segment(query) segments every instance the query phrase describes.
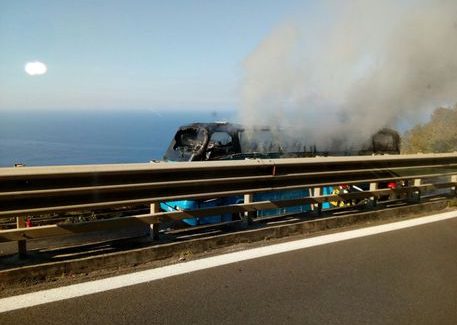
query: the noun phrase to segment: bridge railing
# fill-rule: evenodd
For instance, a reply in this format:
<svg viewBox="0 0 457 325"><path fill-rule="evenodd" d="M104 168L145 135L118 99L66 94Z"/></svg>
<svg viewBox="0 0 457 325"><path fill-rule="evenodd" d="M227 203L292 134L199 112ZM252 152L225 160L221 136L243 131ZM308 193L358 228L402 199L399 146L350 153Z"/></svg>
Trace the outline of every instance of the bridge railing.
<svg viewBox="0 0 457 325"><path fill-rule="evenodd" d="M413 197L424 190L438 188L455 188L457 181L457 154L424 154L417 155L330 157L260 160L194 162L182 163L156 162L145 164L93 165L37 167L0 168L0 218L17 218L17 229L0 230L0 242L18 241L20 250L25 251L25 240L103 230L114 230L138 223L154 225L153 235L158 236L157 225L168 219L178 220L197 216L201 217L227 213L238 214L242 213L251 214L255 211L309 204L319 211L324 202L339 201L368 198L375 201L379 197L392 194ZM106 208L145 205L150 205L150 213L74 224L60 222L42 226L26 227L25 217L68 211L85 211ZM195 210L160 212L160 202L189 199L198 200L235 196L244 196L244 203ZM302 198L273 201L252 202L254 193L284 191L309 188L311 195ZM321 195L321 188L340 184L369 184L369 188L364 191L334 195ZM380 183L401 181L408 185L394 189L378 187Z"/></svg>

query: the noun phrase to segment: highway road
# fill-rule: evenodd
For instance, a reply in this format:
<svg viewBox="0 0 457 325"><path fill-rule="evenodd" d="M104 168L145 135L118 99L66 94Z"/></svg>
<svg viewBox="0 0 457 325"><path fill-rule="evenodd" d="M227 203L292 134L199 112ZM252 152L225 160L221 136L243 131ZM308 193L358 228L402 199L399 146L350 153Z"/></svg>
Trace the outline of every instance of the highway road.
<svg viewBox="0 0 457 325"><path fill-rule="evenodd" d="M118 281L114 278L107 281L86 283L89 292L76 294L73 298L51 302L24 308L32 297L26 296L13 300L0 299L0 307L16 303L16 308L4 307L5 311L0 314L0 324L263 324L457 324L457 217L451 217L444 220L384 231L341 239L341 234L329 235L325 239L340 235L339 240L323 240L319 243L308 244L304 241L294 246L295 241L281 244L282 251L232 261L216 266L210 258L199 261L193 272L188 272L181 264L166 268L162 272L172 272L149 279L140 279L142 274L129 275L139 283L110 290L108 286ZM46 299L51 294L36 292L38 299ZM89 294L97 285L101 292ZM62 296L71 289L62 288ZM227 259L232 258L239 253L232 253ZM291 250L284 249L288 244Z"/></svg>

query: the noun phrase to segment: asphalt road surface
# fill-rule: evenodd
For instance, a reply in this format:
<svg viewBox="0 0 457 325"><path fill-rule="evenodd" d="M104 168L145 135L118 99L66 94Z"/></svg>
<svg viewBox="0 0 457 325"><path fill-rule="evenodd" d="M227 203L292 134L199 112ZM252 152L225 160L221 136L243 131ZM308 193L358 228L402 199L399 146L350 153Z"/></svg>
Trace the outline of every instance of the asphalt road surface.
<svg viewBox="0 0 457 325"><path fill-rule="evenodd" d="M446 220L417 226L258 258L169 277L141 284L7 312L0 313L0 324L457 324L457 217Z"/></svg>

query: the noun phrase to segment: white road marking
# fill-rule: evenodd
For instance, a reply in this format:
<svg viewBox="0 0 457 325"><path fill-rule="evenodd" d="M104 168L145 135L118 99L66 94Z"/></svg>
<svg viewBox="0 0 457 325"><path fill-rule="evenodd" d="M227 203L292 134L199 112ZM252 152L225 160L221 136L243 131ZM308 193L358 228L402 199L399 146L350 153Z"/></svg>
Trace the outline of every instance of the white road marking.
<svg viewBox="0 0 457 325"><path fill-rule="evenodd" d="M205 269L272 255L342 241L374 235L387 232L445 220L457 217L457 212L453 211L445 213L360 229L320 236L257 248L206 258L123 275L67 286L0 299L0 313L83 296L120 288L144 283L156 280Z"/></svg>

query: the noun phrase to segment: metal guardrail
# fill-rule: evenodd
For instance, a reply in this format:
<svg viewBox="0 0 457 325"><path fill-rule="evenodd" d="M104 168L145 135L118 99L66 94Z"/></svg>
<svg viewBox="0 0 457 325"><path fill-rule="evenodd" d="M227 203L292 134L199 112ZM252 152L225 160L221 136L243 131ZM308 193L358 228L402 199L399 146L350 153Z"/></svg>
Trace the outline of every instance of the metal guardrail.
<svg viewBox="0 0 457 325"><path fill-rule="evenodd" d="M198 216L207 216L224 213L249 213L258 210L309 204L318 209L323 202L365 198L375 199L383 195L404 193L409 194L432 188L455 188L457 180L457 154L426 154L420 155L325 157L289 159L170 163L164 162L141 164L0 168L0 218L17 217L17 229L0 231L0 241L20 241L20 251L25 249L25 240L105 229L117 229L136 223L158 224L167 218L180 219ZM150 204L152 213L76 224L58 224L26 228L23 217L63 211L79 211L135 205ZM189 211L159 212L159 202L187 199L207 199L234 195L244 195L245 203ZM312 196L291 200L252 202L252 193L297 189L302 188L312 189ZM370 184L370 191L335 195L320 196L320 188L337 184ZM409 180L412 185L396 189L378 189L377 185L381 182ZM446 181L423 185L421 180L446 176ZM153 227L153 234L157 237L157 227Z"/></svg>

